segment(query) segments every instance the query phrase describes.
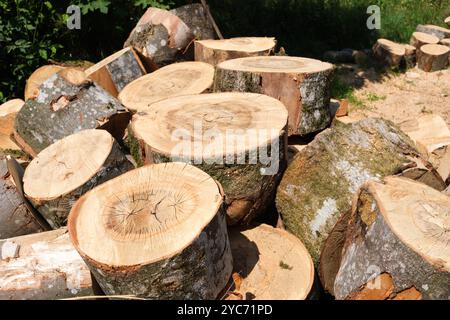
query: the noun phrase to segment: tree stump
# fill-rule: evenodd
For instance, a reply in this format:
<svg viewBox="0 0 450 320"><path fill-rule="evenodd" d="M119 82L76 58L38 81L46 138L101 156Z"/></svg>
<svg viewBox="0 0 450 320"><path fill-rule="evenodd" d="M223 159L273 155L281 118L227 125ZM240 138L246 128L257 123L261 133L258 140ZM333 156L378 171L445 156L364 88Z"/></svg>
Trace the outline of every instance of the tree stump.
<svg viewBox="0 0 450 320"><path fill-rule="evenodd" d="M429 44L431 45L426 45L422 46L418 52L417 56L418 62L418 67L423 70L427 72L432 72L442 70L448 68L449 62L450 48L442 45L434 44L435 45Z"/></svg>
<svg viewBox="0 0 450 320"><path fill-rule="evenodd" d="M132 169L132 165L121 151L119 146L107 131L91 129L82 131L76 134L67 137L44 149L26 168L24 176L24 191L26 196L54 229L66 225L68 215L73 205L82 195L96 186L123 173Z"/></svg>
<svg viewBox="0 0 450 320"><path fill-rule="evenodd" d="M119 99L131 112L138 112L147 110L150 105L154 103L167 98L190 94L198 94L206 92L212 87L214 76L214 68L209 64L198 62L183 62L170 65L153 72L134 81L125 87L119 94Z"/></svg>
<svg viewBox="0 0 450 320"><path fill-rule="evenodd" d="M273 54L276 44L275 38L267 38L248 37L244 38L236 38L220 40L211 40L195 41L195 60L208 63L215 66L224 61L237 58L260 56L268 56Z"/></svg>
<svg viewBox="0 0 450 320"><path fill-rule="evenodd" d="M417 50L416 47L413 46L408 44L404 44L405 50L405 54L404 59L405 67L408 69L414 68L416 65L417 60L416 57L417 53L416 55Z"/></svg>
<svg viewBox="0 0 450 320"><path fill-rule="evenodd" d="M234 261L234 272L239 275L241 281L235 282L231 289L232 293L240 295L246 300L305 300L310 293L314 280L314 266L310 255L300 240L286 231L266 225L261 225L252 229L240 231L236 229L230 230L230 240Z"/></svg>
<svg viewBox="0 0 450 320"><path fill-rule="evenodd" d="M28 79L26 83L24 95L25 101L36 97L39 93L38 89L46 80L58 72L64 69L64 67L57 65L45 65L35 70Z"/></svg>
<svg viewBox="0 0 450 320"><path fill-rule="evenodd" d="M373 53L376 58L380 61L392 67L400 67L404 59L405 53L406 55L406 50L404 46L386 39L379 39L373 47Z"/></svg>
<svg viewBox="0 0 450 320"><path fill-rule="evenodd" d="M88 268L71 243L66 228L53 231L18 237L0 241L0 300L42 300L59 299L92 295L92 285L90 273Z"/></svg>
<svg viewBox="0 0 450 320"><path fill-rule="evenodd" d="M24 101L20 99L14 99L9 101L8 101L0 106L0 151L17 150L19 151L20 149L10 138L14 131L14 122L17 114L20 110L24 104Z"/></svg>
<svg viewBox="0 0 450 320"><path fill-rule="evenodd" d="M410 44L416 48L416 49L420 49L423 45L430 44L438 44L440 40L439 39L439 38L433 35L427 33L419 32L414 32L411 37L410 42Z"/></svg>
<svg viewBox="0 0 450 320"><path fill-rule="evenodd" d="M170 12L180 18L192 31L196 40L216 39L216 33L212 24L203 5L199 3L195 3L193 4L189 4L170 10Z"/></svg>
<svg viewBox="0 0 450 320"><path fill-rule="evenodd" d="M433 35L437 37L441 40L446 38L450 38L450 30L439 26L431 25L418 25L416 29L416 31L425 33Z"/></svg>
<svg viewBox="0 0 450 320"><path fill-rule="evenodd" d="M281 102L268 96L250 93L217 93L209 94L185 96L164 100L154 104L144 113L135 115L129 128L131 151L138 164L180 161L192 163L209 174L221 183L225 191L228 223L232 225L237 223L248 224L256 217L266 212L267 208L273 201L277 186L286 166L287 130L287 111Z"/></svg>
<svg viewBox="0 0 450 320"><path fill-rule="evenodd" d="M214 90L218 92L234 91L259 93L268 95L280 100L288 108L289 118L289 135L304 135L322 130L331 123L330 104L332 75L334 70L333 65L312 59L283 56L273 56L269 57L253 57L229 60L217 65Z"/></svg>
<svg viewBox="0 0 450 320"><path fill-rule="evenodd" d="M86 78L84 72L74 69L67 68L54 75L44 82L39 89L39 95L34 99L28 100L17 115L15 122L14 139L23 150L33 156L60 139L85 129L107 129L118 141L122 140L126 128L130 119L130 115L117 99L108 94L105 90Z"/></svg>
<svg viewBox="0 0 450 320"><path fill-rule="evenodd" d="M449 238L449 227L450 198L426 185L403 178L387 177L382 183L373 181L366 184L361 190L353 208L341 263L334 285L334 291L337 299L359 299L361 294L366 295L368 290L378 289L386 293L380 297L391 299L408 291L414 292L417 299L447 299L450 295L450 260L448 248ZM386 288L380 287L381 281L369 283L373 279L382 275L392 279Z"/></svg>
<svg viewBox="0 0 450 320"><path fill-rule="evenodd" d="M173 163L147 166L132 171L101 185L88 193L77 202L69 216L69 232L74 245L89 267L104 292L109 295L131 295L151 299L181 299L186 300L215 299L225 287L230 278L232 270L232 258L223 208L223 195L219 186L214 179L195 167L181 163Z"/></svg>
<svg viewBox="0 0 450 320"><path fill-rule="evenodd" d="M276 203L287 229L300 238L311 254L317 265L324 242L339 218L349 210L351 206L352 197L362 184L371 179L377 179L390 175L401 173L406 169L414 168L422 160L412 141L401 131L389 121L379 119L369 118L349 125L338 122L331 128L321 133L296 156L286 171L278 189Z"/></svg>
<svg viewBox="0 0 450 320"><path fill-rule="evenodd" d="M146 74L145 69L134 49L130 47L127 47L106 58L93 66L85 70L87 76L98 84L110 94L115 97L117 97L118 93L129 83Z"/></svg>

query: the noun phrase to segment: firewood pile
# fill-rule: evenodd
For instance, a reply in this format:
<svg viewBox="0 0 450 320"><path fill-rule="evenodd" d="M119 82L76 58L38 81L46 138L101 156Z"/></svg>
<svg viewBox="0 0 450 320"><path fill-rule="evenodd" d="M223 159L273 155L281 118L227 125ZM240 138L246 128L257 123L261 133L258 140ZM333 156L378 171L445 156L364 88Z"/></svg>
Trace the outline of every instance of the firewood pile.
<svg viewBox="0 0 450 320"><path fill-rule="evenodd" d="M429 115L396 125L384 119L370 118L347 124L334 117L348 114L347 102L330 100L334 65L314 59L275 54L276 39L255 37L223 39L205 3L188 5L169 11L151 8L143 15L120 51L89 67L43 66L30 76L23 100L15 99L0 106L0 299L54 299L106 297L134 299L211 299L244 300L263 299L300 300L333 296L337 299L448 299L450 295L450 130L440 116ZM449 55L438 43L450 34L444 29L421 25L408 47L380 39L373 50L393 65L417 56L421 67L432 70L442 68ZM299 144L296 139L312 142Z"/></svg>

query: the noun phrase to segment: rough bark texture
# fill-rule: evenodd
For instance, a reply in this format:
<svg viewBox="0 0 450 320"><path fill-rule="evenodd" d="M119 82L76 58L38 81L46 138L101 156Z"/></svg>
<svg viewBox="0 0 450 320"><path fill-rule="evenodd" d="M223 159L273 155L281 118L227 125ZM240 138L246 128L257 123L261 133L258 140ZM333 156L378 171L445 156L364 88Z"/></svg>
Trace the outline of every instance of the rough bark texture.
<svg viewBox="0 0 450 320"><path fill-rule="evenodd" d="M3 240L0 240L0 300L37 300L58 299L82 296L92 295L92 284L89 270L71 243L66 229L53 231Z"/></svg>
<svg viewBox="0 0 450 320"><path fill-rule="evenodd" d="M406 163L412 163L413 158L419 157L412 141L391 122L380 119L369 118L352 124L345 124L337 122L333 127L319 134L314 141L298 154L288 168L279 186L276 201L278 210L282 216L287 228L301 239L310 252L317 265L323 244L338 219L350 209L353 195L363 183L371 179L379 179L385 176L399 173L403 171Z"/></svg>
<svg viewBox="0 0 450 320"><path fill-rule="evenodd" d="M446 69L449 64L450 48L445 53L439 54L431 54L422 50L428 46L427 45L419 49L417 54L418 66L421 69L427 72L432 72Z"/></svg>
<svg viewBox="0 0 450 320"><path fill-rule="evenodd" d="M217 66L214 87L214 92L249 92L265 94L280 100L287 107L289 115L288 135L304 135L322 130L331 124L331 115L329 106L331 95L331 84L333 69L323 71L310 74L266 73L249 72L223 69Z"/></svg>
<svg viewBox="0 0 450 320"><path fill-rule="evenodd" d="M18 192L7 169L6 160L0 158L0 239L4 239L44 231L33 215L27 208L22 197Z"/></svg>
<svg viewBox="0 0 450 320"><path fill-rule="evenodd" d="M189 4L170 10L170 12L179 17L192 31L194 35L196 40L216 39L216 34L214 28L212 24L208 18L206 11L202 4L198 3Z"/></svg>
<svg viewBox="0 0 450 320"><path fill-rule="evenodd" d="M151 264L117 268L100 264L87 257L83 257L90 268L94 276L105 293L109 295L134 295L148 299L163 300L191 300L216 299L229 281L233 267L233 261L227 231L224 212L222 207L215 217L194 242L181 252L169 258Z"/></svg>
<svg viewBox="0 0 450 320"><path fill-rule="evenodd" d="M373 47L373 53L376 58L380 61L392 67L400 67L404 61L405 50L393 50L393 48L399 49L401 45L395 43L384 39L379 39Z"/></svg>
<svg viewBox="0 0 450 320"><path fill-rule="evenodd" d="M450 29L443 28L438 26L430 25L418 25L416 29L417 32L421 32L433 35L437 37L441 40L446 38L450 38Z"/></svg>
<svg viewBox="0 0 450 320"><path fill-rule="evenodd" d="M24 151L34 156L45 148L57 141L76 132L87 129L103 128L110 132L120 142L130 119L130 113L121 105L119 101L110 95L96 84L86 80L81 83L73 83L66 79L60 72L51 77L41 85L39 95L34 99L28 100L16 117L14 138Z"/></svg>
<svg viewBox="0 0 450 320"><path fill-rule="evenodd" d="M405 45L405 54L404 58L405 66L407 69L413 68L416 66L417 58L416 60L416 55L417 49L413 46L406 44Z"/></svg>
<svg viewBox="0 0 450 320"><path fill-rule="evenodd" d="M48 222L52 228L56 229L66 225L68 216L72 207L81 196L95 187L124 173L133 169L134 167L132 163L128 160L121 150L117 142L114 142L111 152L101 168L95 175L84 184L68 194L62 195L56 199L46 200L34 199L28 196L27 197L34 206Z"/></svg>
<svg viewBox="0 0 450 320"><path fill-rule="evenodd" d="M375 277L385 273L392 277L393 285L392 291L386 298L394 296L408 289L414 288L420 293L422 299L448 299L450 295L450 273L442 268L439 263L431 264L405 244L395 235L380 211L380 205L367 185L365 185L360 191L351 216L340 268L335 280L334 292L337 299L352 299L368 283ZM426 204L427 199L422 199Z"/></svg>
<svg viewBox="0 0 450 320"><path fill-rule="evenodd" d="M227 217L227 221L229 225L242 224L250 224L255 218L264 214L266 210L275 199L276 189L287 165L287 133L284 129L280 134L278 148L272 151L271 145L267 146L267 155L272 159L277 158L271 154L275 152L279 154L278 170L275 175L262 175L261 170L269 166L260 163L250 164L226 164L226 159L222 159L224 164L207 164L213 161L210 159L203 159L202 164L191 163L202 170L221 183L225 193L225 201ZM130 146L131 153L139 166L146 164L179 161L179 159L173 159L154 150L129 129L128 145ZM262 150L252 150L247 153L246 160L249 154L257 154ZM276 146L276 142L272 145Z"/></svg>

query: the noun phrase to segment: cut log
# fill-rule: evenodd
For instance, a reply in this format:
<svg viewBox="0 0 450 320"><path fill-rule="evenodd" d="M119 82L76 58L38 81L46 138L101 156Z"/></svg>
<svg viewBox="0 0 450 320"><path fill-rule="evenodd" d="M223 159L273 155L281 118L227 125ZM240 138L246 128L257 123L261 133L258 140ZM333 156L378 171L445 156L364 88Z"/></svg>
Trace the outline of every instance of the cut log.
<svg viewBox="0 0 450 320"><path fill-rule="evenodd" d="M417 51L416 47L413 46L408 44L404 44L405 50L404 63L406 68L409 69L413 68L416 66L417 58L416 60Z"/></svg>
<svg viewBox="0 0 450 320"><path fill-rule="evenodd" d="M69 218L69 232L74 245L86 262L105 294L112 295L131 295L151 299L215 299L225 287L231 276L233 265L223 206L223 195L219 186L214 179L195 167L181 163L172 163L147 166L131 171L92 190L79 200L73 208Z"/></svg>
<svg viewBox="0 0 450 320"><path fill-rule="evenodd" d="M373 181L367 183L361 190L353 208L341 263L334 285L334 291L337 299L359 299L362 290L371 280L384 274L393 279L385 296L392 298L410 289L415 289L417 299L447 299L450 295L450 260L448 248L449 238L449 224L450 198L426 185L403 178L395 177L386 177L382 183ZM370 283L373 289L383 289L380 282Z"/></svg>
<svg viewBox="0 0 450 320"><path fill-rule="evenodd" d="M434 45L430 44L431 45L425 45L421 47L417 54L418 66L421 69L427 72L432 72L446 69L448 67L449 63L450 48L446 46L435 44Z"/></svg>
<svg viewBox="0 0 450 320"><path fill-rule="evenodd" d="M23 198L16 188L8 169L7 164L5 159L0 159L0 239L4 239L43 231L43 229L30 211L28 210Z"/></svg>
<svg viewBox="0 0 450 320"><path fill-rule="evenodd" d="M213 84L214 74L214 68L209 64L198 62L183 62L173 64L162 68L152 73L142 77L134 81L125 87L119 94L119 99L127 108L133 112L145 111L151 104L167 98L190 94L199 94L209 91Z"/></svg>
<svg viewBox="0 0 450 320"><path fill-rule="evenodd" d="M86 75L113 96L117 97L118 93L129 83L146 74L145 69L133 48L127 47L117 52L91 67L85 70Z"/></svg>
<svg viewBox="0 0 450 320"><path fill-rule="evenodd" d="M71 243L66 229L59 230L18 237L0 241L0 300L49 300L92 295L92 285L90 273L88 268Z"/></svg>
<svg viewBox="0 0 450 320"><path fill-rule="evenodd" d="M443 21L449 26L450 29L450 16L448 17Z"/></svg>
<svg viewBox="0 0 450 320"><path fill-rule="evenodd" d="M450 38L450 29L447 29L439 26L431 25L418 25L416 29L416 31L425 33L433 35L437 37L441 40L446 38Z"/></svg>
<svg viewBox="0 0 450 320"><path fill-rule="evenodd" d="M439 38L433 35L427 33L419 32L414 32L411 37L410 42L410 44L416 48L416 49L420 49L423 45L430 44L438 44L440 40L439 39Z"/></svg>
<svg viewBox="0 0 450 320"><path fill-rule="evenodd" d="M404 59L406 52L405 46L386 39L379 39L373 47L373 53L376 58L380 61L392 67L400 67Z"/></svg>
<svg viewBox="0 0 450 320"><path fill-rule="evenodd" d="M21 150L10 138L14 131L14 122L17 114L25 103L22 99L14 99L9 101L8 101L0 106L0 150Z"/></svg>
<svg viewBox="0 0 450 320"><path fill-rule="evenodd" d="M207 12L202 4L198 3L189 4L170 10L170 12L180 18L192 31L196 40L216 39L216 33L213 26L212 22L209 18Z"/></svg>
<svg viewBox="0 0 450 320"><path fill-rule="evenodd" d="M119 146L107 131L91 129L82 131L61 140L43 150L27 167L24 176L24 191L26 196L54 229L66 225L68 215L73 205L83 194L102 183L134 168L121 151Z"/></svg>
<svg viewBox="0 0 450 320"><path fill-rule="evenodd" d="M284 56L273 56L269 57L252 57L229 60L217 65L214 88L215 92L230 92L234 91L259 93L268 95L280 100L288 108L289 118L289 135L304 135L321 130L329 126L331 119L330 109L331 85L333 70L333 65L312 59Z"/></svg>
<svg viewBox="0 0 450 320"><path fill-rule="evenodd" d="M26 83L25 91L24 95L25 101L31 98L35 98L39 93L38 88L49 78L58 72L64 69L64 67L56 65L46 65L39 68L31 74Z"/></svg>
<svg viewBox="0 0 450 320"><path fill-rule="evenodd" d="M276 44L275 38L251 37L244 38L236 38L220 40L211 40L195 41L195 61L205 62L215 66L220 63L227 60L245 57L264 56L268 56L273 54Z"/></svg>
<svg viewBox="0 0 450 320"><path fill-rule="evenodd" d="M44 82L39 89L39 95L34 99L28 100L17 115L15 125L14 139L23 150L33 156L60 139L85 129L93 129L98 128L107 130L120 142L130 119L130 114L117 100L96 84L87 79L84 72L74 69L67 68L54 75Z"/></svg>
<svg viewBox="0 0 450 320"><path fill-rule="evenodd" d="M276 202L278 211L282 216L287 229L300 238L311 254L317 265L322 247L330 232L340 217L350 209L353 195L364 182L371 179L378 179L386 176L400 173L409 167L417 166L416 161L420 157L411 140L393 124L387 120L369 118L349 125L338 122L331 128L321 133L304 149L295 158L286 171L278 189Z"/></svg>
<svg viewBox="0 0 450 320"><path fill-rule="evenodd" d="M231 292L239 294L246 300L302 300L306 299L312 288L314 280L314 266L310 255L299 239L287 232L267 225L261 225L252 229L240 231L236 229L230 230L230 240L234 261L234 272L239 275L241 283L234 283Z"/></svg>
<svg viewBox="0 0 450 320"><path fill-rule="evenodd" d="M450 47L450 39L444 39L439 42L440 44L445 46Z"/></svg>
<svg viewBox="0 0 450 320"><path fill-rule="evenodd" d="M131 151L138 164L178 161L193 163L221 183L225 191L228 223L232 225L237 223L248 224L256 217L266 212L269 205L273 201L277 185L286 165L287 133L287 111L281 102L268 96L250 93L218 93L210 94L184 96L161 101L152 105L146 113L135 115L129 128Z"/></svg>

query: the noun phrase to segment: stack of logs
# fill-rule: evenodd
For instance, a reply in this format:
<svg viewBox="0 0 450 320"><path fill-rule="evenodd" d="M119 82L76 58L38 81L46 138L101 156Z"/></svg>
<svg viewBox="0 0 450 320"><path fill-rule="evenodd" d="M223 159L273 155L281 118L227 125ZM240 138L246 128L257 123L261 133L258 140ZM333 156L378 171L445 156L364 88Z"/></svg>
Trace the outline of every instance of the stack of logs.
<svg viewBox="0 0 450 320"><path fill-rule="evenodd" d="M373 47L373 52L375 57L382 62L392 67L401 67L412 68L417 65L421 69L427 72L432 72L442 70L448 68L450 57L450 30L443 27L432 25L418 25L415 32L411 36L410 44L401 44L385 39L379 39ZM450 28L450 17L444 21Z"/></svg>
<svg viewBox="0 0 450 320"><path fill-rule="evenodd" d="M349 125L332 119L330 103L333 65L312 59L273 55L276 42L273 38L245 38L223 39L207 7L198 3L169 11L150 8L139 21L122 50L89 67L45 66L29 77L25 101L15 99L0 107L2 129L0 178L0 299L41 299L88 298L167 299L298 299L322 297L323 289L338 299L439 299L450 297L450 258L445 247L450 240L449 235L450 131L441 117L429 116L397 125L382 119L365 119ZM289 141L316 135L312 142L304 146L289 145ZM347 114L342 107L336 113Z"/></svg>

